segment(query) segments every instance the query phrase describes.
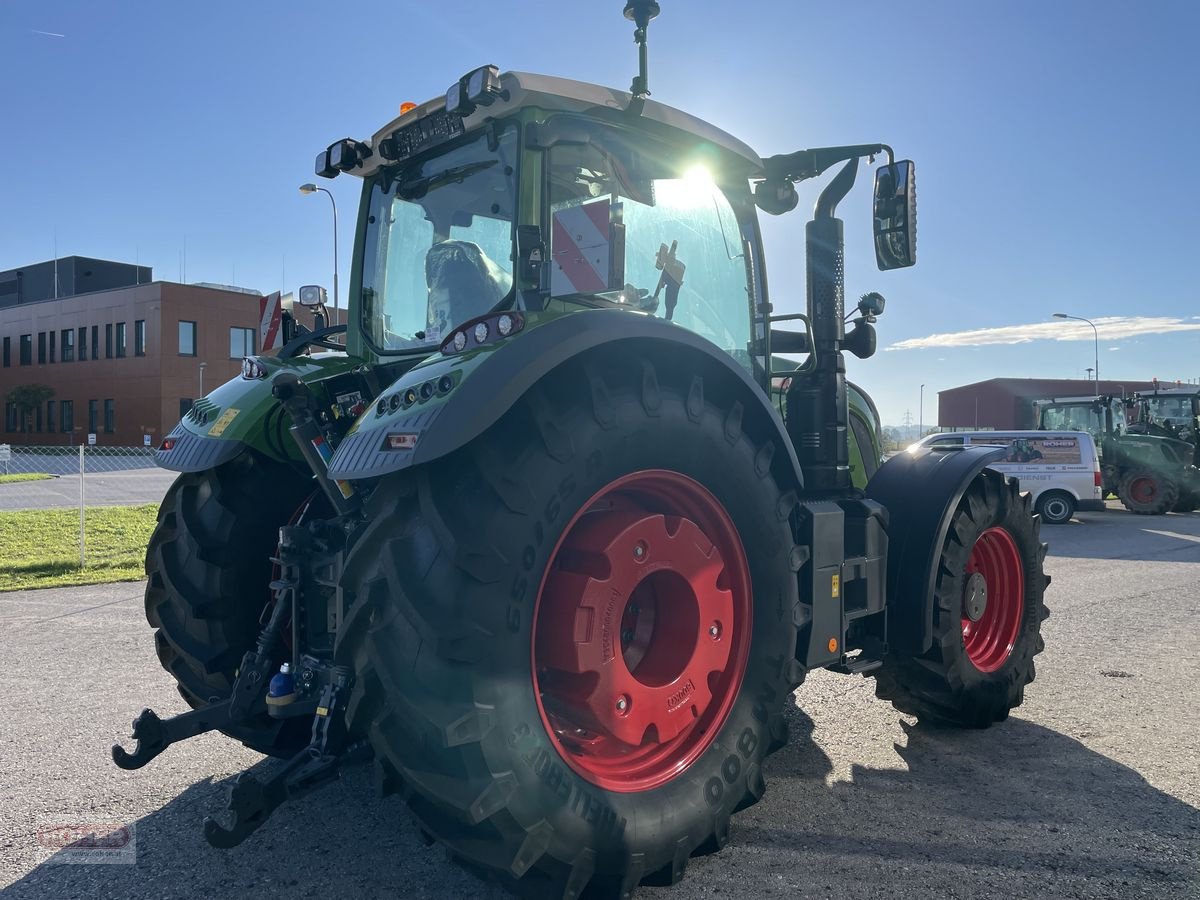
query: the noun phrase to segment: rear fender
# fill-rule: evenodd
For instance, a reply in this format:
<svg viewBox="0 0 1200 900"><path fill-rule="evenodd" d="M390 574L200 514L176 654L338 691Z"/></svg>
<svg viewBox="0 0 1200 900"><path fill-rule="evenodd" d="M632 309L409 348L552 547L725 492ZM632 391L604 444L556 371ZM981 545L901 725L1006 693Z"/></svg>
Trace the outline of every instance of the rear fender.
<svg viewBox="0 0 1200 900"><path fill-rule="evenodd" d="M867 485L867 498L881 503L888 511L887 599L890 649L907 655L926 653L932 642L933 606L937 566L954 512L972 480L990 463L1002 459L1006 451L1002 448L972 446L967 448L939 449L924 448L901 452L883 465Z"/></svg>
<svg viewBox="0 0 1200 900"><path fill-rule="evenodd" d="M469 443L499 420L523 395L565 363L582 355L607 349L640 351L646 358L680 361L691 371L717 373L728 378L740 400L747 423L756 422L776 438L785 458L776 462L788 470L794 487L803 487L799 464L780 417L746 369L709 341L680 326L664 320L612 308L546 316L527 313L527 328L519 335L473 354L432 359L408 372L383 393L375 408L364 414L338 448L330 463L330 476L341 481L378 477L436 460ZM454 386L444 395L431 393L429 400L407 405L392 402L392 397L437 381L449 374ZM405 435L401 449L385 449L385 442L392 433Z"/></svg>

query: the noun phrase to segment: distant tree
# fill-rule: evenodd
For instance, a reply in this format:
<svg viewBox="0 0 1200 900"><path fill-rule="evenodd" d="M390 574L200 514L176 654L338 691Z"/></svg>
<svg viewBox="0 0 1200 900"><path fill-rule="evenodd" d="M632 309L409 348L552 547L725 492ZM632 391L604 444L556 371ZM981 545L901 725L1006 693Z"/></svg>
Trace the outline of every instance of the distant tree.
<svg viewBox="0 0 1200 900"><path fill-rule="evenodd" d="M32 419L35 411L56 395L53 388L45 385L37 384L18 385L7 393L7 401L14 404L18 411L20 430L27 432L32 431Z"/></svg>

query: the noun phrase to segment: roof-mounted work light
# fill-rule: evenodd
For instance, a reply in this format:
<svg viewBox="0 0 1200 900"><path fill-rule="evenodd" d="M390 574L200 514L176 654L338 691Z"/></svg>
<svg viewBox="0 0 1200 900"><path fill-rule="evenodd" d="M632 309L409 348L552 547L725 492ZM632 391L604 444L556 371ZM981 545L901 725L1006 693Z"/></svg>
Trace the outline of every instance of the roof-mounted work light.
<svg viewBox="0 0 1200 900"><path fill-rule="evenodd" d="M492 64L471 71L448 89L446 97L446 111L463 116L470 115L479 106L490 106L497 97L503 96L498 68Z"/></svg>
<svg viewBox="0 0 1200 900"><path fill-rule="evenodd" d="M315 166L315 172L318 176L326 178L334 178L341 172L349 171L360 165L370 154L370 148L367 144L350 138L346 138L336 142L316 157Z"/></svg>

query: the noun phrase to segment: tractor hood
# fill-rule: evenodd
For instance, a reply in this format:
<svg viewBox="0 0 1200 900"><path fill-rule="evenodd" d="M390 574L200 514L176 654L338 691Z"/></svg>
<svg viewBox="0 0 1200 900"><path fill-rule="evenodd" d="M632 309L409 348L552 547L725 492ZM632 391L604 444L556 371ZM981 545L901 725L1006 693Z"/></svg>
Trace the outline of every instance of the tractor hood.
<svg viewBox="0 0 1200 900"><path fill-rule="evenodd" d="M253 378L241 375L230 380L197 401L160 445L155 455L156 464L162 468L182 472L200 471L221 464L251 447L277 460L299 460L299 454L287 431L286 417L272 393L271 378L280 372L289 371L310 384L351 370L362 361L343 353L329 352L289 358L262 356L249 358L255 365Z"/></svg>

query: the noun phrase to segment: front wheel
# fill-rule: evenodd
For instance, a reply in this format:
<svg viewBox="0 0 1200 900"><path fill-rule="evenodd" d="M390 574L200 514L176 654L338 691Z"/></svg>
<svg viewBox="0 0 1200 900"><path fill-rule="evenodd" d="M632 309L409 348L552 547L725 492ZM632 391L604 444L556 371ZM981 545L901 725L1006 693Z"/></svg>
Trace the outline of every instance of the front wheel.
<svg viewBox="0 0 1200 900"><path fill-rule="evenodd" d="M271 561L280 529L300 506L310 487L290 468L249 452L216 468L179 476L164 496L147 550L145 608L148 623L155 629L155 645L161 665L175 678L180 694L195 709L229 697L242 656L253 648L261 628L259 618L270 595ZM280 721L262 715L252 722L224 729L226 734L265 754L289 756L307 741L299 719Z"/></svg>
<svg viewBox="0 0 1200 900"><path fill-rule="evenodd" d="M1039 540L1038 521L1031 514L1029 496L1018 492L1017 482L988 469L976 476L955 510L938 562L933 614L933 646L919 656L888 656L876 674L876 693L901 711L921 718L966 727L985 727L1005 719L1023 701L1024 689L1035 677L1034 657L1045 648L1039 629L1048 612L1042 599L1048 579L1042 571L1046 548Z"/></svg>
<svg viewBox="0 0 1200 900"><path fill-rule="evenodd" d="M348 714L351 730L368 735L378 760L380 784L401 791L424 830L444 842L454 856L519 888L563 896L629 892L641 882L674 883L691 857L723 846L732 813L755 802L764 790L761 761L785 733L780 710L804 673L795 659L797 589L788 516L795 499L782 493L772 474L771 447L742 428L742 408L699 375L658 371L637 358L613 366L567 372L522 402L475 443L427 467L380 483L365 510L369 524L348 558L344 583L354 598L339 639L338 656L359 673Z"/></svg>
<svg viewBox="0 0 1200 900"><path fill-rule="evenodd" d="M1142 515L1160 515L1171 511L1175 506L1179 497L1178 488L1174 482L1148 470L1131 470L1122 477L1118 489L1118 496L1128 511Z"/></svg>

